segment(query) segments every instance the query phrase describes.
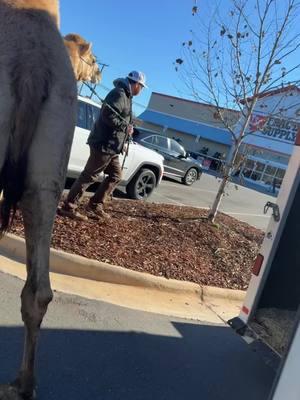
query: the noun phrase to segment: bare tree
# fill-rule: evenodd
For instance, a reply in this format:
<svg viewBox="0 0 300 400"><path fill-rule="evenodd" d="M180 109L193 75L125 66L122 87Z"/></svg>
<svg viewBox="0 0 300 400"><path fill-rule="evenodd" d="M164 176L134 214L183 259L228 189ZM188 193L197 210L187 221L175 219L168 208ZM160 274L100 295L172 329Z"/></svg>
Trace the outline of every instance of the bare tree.
<svg viewBox="0 0 300 400"><path fill-rule="evenodd" d="M195 99L214 105L220 119L231 135L233 145L224 167L222 181L208 217L213 222L223 197L225 188L235 170L237 157L241 145L246 135L251 116L258 99L266 93L277 88L288 85L297 84L297 74L300 66L299 59L300 37L299 20L297 25L296 18L299 14L299 2L295 0L230 0L230 8L225 9L223 1L215 2L215 9L211 12L208 24L205 27L205 18L202 11L198 9L196 0L192 9L193 16L197 19L197 30L190 31L191 38L182 43L183 48L181 58L176 59L175 66L190 93ZM228 113L228 108L234 108L240 112L240 117L238 133ZM206 7L202 1L202 8ZM207 6L212 3L207 1Z"/></svg>

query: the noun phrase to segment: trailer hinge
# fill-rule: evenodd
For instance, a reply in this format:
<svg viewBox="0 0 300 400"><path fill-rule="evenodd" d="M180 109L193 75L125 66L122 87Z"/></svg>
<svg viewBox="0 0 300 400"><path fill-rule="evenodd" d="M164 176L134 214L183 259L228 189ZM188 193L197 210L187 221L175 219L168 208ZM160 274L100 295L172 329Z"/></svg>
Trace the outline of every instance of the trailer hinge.
<svg viewBox="0 0 300 400"><path fill-rule="evenodd" d="M278 222L280 221L280 213L278 205L269 201L265 204L264 209L264 214L266 214L269 208L272 208L273 212L272 215L275 221Z"/></svg>
<svg viewBox="0 0 300 400"><path fill-rule="evenodd" d="M235 332L242 336L245 334L247 327L247 326L239 317L235 317L231 319L226 322L233 328Z"/></svg>

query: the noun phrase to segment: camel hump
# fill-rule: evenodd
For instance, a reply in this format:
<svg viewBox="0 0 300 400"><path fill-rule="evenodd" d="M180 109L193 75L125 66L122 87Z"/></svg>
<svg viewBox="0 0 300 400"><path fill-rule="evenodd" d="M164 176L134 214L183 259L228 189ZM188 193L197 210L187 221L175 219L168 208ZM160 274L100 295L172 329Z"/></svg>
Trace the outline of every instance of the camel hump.
<svg viewBox="0 0 300 400"><path fill-rule="evenodd" d="M59 22L60 18L59 13L59 4L58 0L1 0L1 2L13 8L18 9L27 9L47 12L54 20L57 26L59 26Z"/></svg>

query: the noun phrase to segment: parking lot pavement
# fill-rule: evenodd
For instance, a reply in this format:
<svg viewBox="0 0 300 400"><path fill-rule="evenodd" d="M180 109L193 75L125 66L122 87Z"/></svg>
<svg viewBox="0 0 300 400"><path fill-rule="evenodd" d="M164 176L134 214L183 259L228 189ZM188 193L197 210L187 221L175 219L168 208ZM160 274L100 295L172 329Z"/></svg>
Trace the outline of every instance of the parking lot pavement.
<svg viewBox="0 0 300 400"><path fill-rule="evenodd" d="M38 352L37 376L38 380L38 399L45 400L69 399L76 400L107 399L112 400L179 400L186 399L241 400L266 400L274 378L274 373L248 345L226 325L191 321L132 310L102 302L56 292L54 301L50 305L43 326ZM14 378L20 362L23 338L23 328L20 315L20 292L23 284L16 278L0 273L0 351L1 357L0 382L9 382Z"/></svg>
<svg viewBox="0 0 300 400"><path fill-rule="evenodd" d="M220 180L210 175L203 173L201 179L193 185L189 187L182 184L174 180L164 179L160 185L152 195L149 201L157 203L167 203L185 206L190 206L210 209L213 202L219 186ZM226 193L221 204L220 211L221 211L262 230L266 230L270 218L270 214L266 215L262 212L267 201L276 201L272 196L238 185L230 183L226 189Z"/></svg>
<svg viewBox="0 0 300 400"><path fill-rule="evenodd" d="M209 174L203 173L200 180L196 182L190 187L182 184L177 180L172 180L168 178L164 178L158 188L155 189L148 201L156 203L166 203L184 206L189 206L209 209L213 203L215 197L221 180ZM264 205L269 201L276 202L273 196L265 194L253 189L247 188L243 186L230 183L226 189L226 193L221 203L220 211L265 231L268 225L270 217L270 210L268 215L263 214ZM123 188L114 192L114 196L123 198L127 197ZM88 191L85 195L89 196L92 194Z"/></svg>

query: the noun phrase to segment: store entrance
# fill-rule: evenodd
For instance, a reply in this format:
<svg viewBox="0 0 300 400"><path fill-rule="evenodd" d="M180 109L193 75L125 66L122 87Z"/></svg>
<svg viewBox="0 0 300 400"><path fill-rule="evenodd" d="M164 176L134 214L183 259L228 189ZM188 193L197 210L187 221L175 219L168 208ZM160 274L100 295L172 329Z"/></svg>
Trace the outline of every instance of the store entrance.
<svg viewBox="0 0 300 400"><path fill-rule="evenodd" d="M248 179L257 183L265 186L269 186L274 192L280 188L282 183L283 178L285 174L286 167L284 165L267 161L254 157L249 156L246 160L244 164L243 168L241 172L244 178Z"/></svg>

